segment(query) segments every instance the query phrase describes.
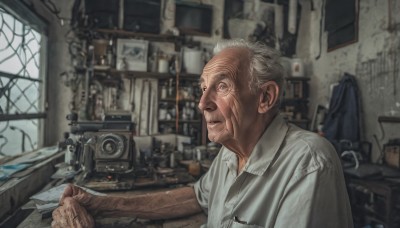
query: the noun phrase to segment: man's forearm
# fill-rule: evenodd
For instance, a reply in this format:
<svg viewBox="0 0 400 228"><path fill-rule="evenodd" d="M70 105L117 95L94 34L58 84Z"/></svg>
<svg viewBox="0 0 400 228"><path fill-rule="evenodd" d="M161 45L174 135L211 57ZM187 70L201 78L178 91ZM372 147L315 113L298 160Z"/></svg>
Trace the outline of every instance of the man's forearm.
<svg viewBox="0 0 400 228"><path fill-rule="evenodd" d="M200 212L201 210L192 187L184 187L167 191L133 196L129 198L108 196L107 197L95 196L90 203L90 210L95 216L108 217L136 217L146 219L165 219L185 216L194 214Z"/></svg>

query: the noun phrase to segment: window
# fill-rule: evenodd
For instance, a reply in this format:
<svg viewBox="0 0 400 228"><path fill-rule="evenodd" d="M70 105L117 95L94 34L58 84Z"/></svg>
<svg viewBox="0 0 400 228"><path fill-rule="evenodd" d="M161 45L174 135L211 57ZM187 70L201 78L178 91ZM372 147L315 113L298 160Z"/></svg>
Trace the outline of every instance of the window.
<svg viewBox="0 0 400 228"><path fill-rule="evenodd" d="M45 57L46 37L38 26L31 20L24 20L21 14L21 8L19 8L19 15L13 11L7 10L6 6L0 5L0 156L11 155L15 155L27 151L31 151L41 146L43 125L42 121L45 116L45 87Z"/></svg>

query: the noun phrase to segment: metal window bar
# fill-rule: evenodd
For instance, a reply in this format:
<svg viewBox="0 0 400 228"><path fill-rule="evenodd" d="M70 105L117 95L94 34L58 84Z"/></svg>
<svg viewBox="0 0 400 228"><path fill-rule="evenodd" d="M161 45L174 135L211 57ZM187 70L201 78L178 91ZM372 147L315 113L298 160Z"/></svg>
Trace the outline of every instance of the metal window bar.
<svg viewBox="0 0 400 228"><path fill-rule="evenodd" d="M41 74L40 64L43 38L44 37L28 24L21 21L16 17L0 6L0 146L0 155L9 155L24 152L26 148L30 150L36 149L39 138L38 134L39 130L39 119L46 118L43 102L44 97L42 90L44 83Z"/></svg>

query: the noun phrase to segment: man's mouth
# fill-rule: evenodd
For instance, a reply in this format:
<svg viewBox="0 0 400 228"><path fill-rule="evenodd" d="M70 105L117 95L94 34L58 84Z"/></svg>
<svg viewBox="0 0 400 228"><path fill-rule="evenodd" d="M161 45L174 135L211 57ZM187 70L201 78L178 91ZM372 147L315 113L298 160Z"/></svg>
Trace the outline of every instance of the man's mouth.
<svg viewBox="0 0 400 228"><path fill-rule="evenodd" d="M211 121L207 121L207 124L209 127L214 126L220 123L221 123L221 121L213 120Z"/></svg>
<svg viewBox="0 0 400 228"><path fill-rule="evenodd" d="M222 121L217 120L213 119L215 120L207 120L207 123L211 124L220 122Z"/></svg>

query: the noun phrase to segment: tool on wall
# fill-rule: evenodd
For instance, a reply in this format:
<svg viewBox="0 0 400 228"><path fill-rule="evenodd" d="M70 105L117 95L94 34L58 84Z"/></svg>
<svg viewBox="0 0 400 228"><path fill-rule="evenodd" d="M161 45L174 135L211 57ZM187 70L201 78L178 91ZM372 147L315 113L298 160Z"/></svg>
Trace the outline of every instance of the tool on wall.
<svg viewBox="0 0 400 228"><path fill-rule="evenodd" d="M288 29L289 33L294 34L296 33L297 27L297 0L289 0L289 8L288 25Z"/></svg>
<svg viewBox="0 0 400 228"><path fill-rule="evenodd" d="M181 54L183 53L178 53L180 54L175 56L175 61L176 79L176 102L175 106L176 110L175 123L176 132L179 132L179 115L180 117L179 110L179 99L180 101L179 94L179 85L181 69Z"/></svg>
<svg viewBox="0 0 400 228"><path fill-rule="evenodd" d="M157 127L153 119L158 117L157 113L152 113L156 110L155 105L158 105L156 99L157 89L153 87L154 80L146 79L142 80L136 80L137 86L140 86L140 90L139 99L137 105L138 109L136 113L138 116L137 123L138 129L137 131L139 135L150 135L155 133L154 131Z"/></svg>

